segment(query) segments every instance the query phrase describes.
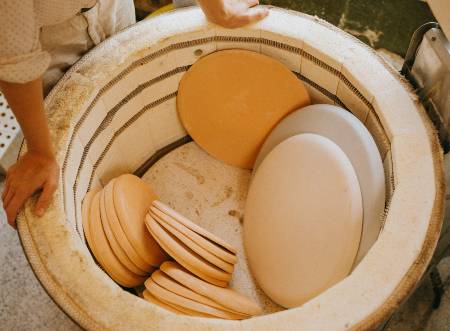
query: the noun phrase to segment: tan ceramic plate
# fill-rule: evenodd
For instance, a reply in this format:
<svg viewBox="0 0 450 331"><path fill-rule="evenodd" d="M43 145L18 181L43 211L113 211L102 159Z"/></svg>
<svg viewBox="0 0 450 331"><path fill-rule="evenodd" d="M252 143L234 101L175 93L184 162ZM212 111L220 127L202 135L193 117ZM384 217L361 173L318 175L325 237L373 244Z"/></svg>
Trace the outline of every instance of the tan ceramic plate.
<svg viewBox="0 0 450 331"><path fill-rule="evenodd" d="M114 206L121 226L126 236L131 244L142 259L147 263L153 266L158 267L164 261L169 258L148 232L144 223L145 216L152 203L156 198L156 196L147 184L139 178L135 176L127 174L117 178L113 184L114 194Z"/></svg>
<svg viewBox="0 0 450 331"><path fill-rule="evenodd" d="M191 274L175 262L167 261L161 265L161 270L166 274L176 281L182 284L186 287L199 294L209 298L232 311L239 312L239 314L248 315L257 315L261 313L261 308L255 303L243 295L231 289L215 286L200 279Z"/></svg>
<svg viewBox="0 0 450 331"><path fill-rule="evenodd" d="M142 257L137 253L135 248L131 244L128 239L121 225L115 210L114 199L114 179L108 183L104 189L107 220L111 229L113 233L120 245L132 262L134 264L141 270L148 272L151 272L154 268L149 264L144 261Z"/></svg>
<svg viewBox="0 0 450 331"><path fill-rule="evenodd" d="M171 222L166 219L159 217L150 210L150 214L154 220L168 232L179 240L194 252L203 258L210 263L221 269L226 272L233 273L234 265L226 262L213 254L209 251L204 248L182 232L177 229L173 224L178 224L175 222Z"/></svg>
<svg viewBox="0 0 450 331"><path fill-rule="evenodd" d="M188 132L199 145L215 157L231 165L249 169L252 168L258 152L266 137L275 125L285 116L294 110L310 104L309 96L303 84L289 69L279 62L267 56L254 52L243 50L224 50L204 57L195 63L182 78L179 87L177 99L177 106L181 121Z"/></svg>
<svg viewBox="0 0 450 331"><path fill-rule="evenodd" d="M110 226L110 222L108 219L105 200L106 198L105 189L99 193L100 205L100 212L102 224L103 229L113 252L120 262L128 269L134 273L140 276L145 276L149 273L138 268L130 259L126 254L119 242L117 240ZM112 185L110 182L107 186Z"/></svg>
<svg viewBox="0 0 450 331"><path fill-rule="evenodd" d="M181 242L168 233L149 215L146 216L146 224L150 232L160 245L166 250L169 255L181 264L186 264L191 272L195 273L200 277L207 277L208 280L214 279L220 282L228 283L231 278L231 274L224 271L216 267L205 260L200 256L194 252Z"/></svg>
<svg viewBox="0 0 450 331"><path fill-rule="evenodd" d="M121 285L127 287L133 287L142 284L146 279L146 277L142 277L135 274L122 265L114 254L110 246L103 230L100 212L100 192L93 197L91 205L89 223L87 228L90 234L87 237L89 245L96 259L112 279Z"/></svg>
<svg viewBox="0 0 450 331"><path fill-rule="evenodd" d="M146 281L146 288L151 294L157 298L181 307L183 307L197 312L224 319L238 320L247 318L244 316L239 314L235 314L228 311L224 311L195 301L184 297L174 293L162 287L155 283L151 278Z"/></svg>

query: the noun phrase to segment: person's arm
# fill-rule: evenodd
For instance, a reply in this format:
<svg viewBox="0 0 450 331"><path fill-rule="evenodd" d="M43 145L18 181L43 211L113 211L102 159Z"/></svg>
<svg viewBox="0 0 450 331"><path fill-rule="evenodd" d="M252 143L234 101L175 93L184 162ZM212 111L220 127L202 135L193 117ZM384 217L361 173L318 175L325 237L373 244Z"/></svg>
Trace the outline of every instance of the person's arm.
<svg viewBox="0 0 450 331"><path fill-rule="evenodd" d="M41 216L50 203L53 194L57 187L59 176L59 169L55 159L46 118L44 111L42 77L27 83L12 83L0 81L0 87L20 125L27 143L27 153L20 158L17 163L8 170L5 186L2 198L9 224L15 227L15 219L19 210L27 199L37 191L42 190L35 208L37 215Z"/></svg>
<svg viewBox="0 0 450 331"><path fill-rule="evenodd" d="M259 0L196 0L209 20L214 23L229 28L237 28L262 19L268 15L269 11L265 8L253 8L259 4Z"/></svg>

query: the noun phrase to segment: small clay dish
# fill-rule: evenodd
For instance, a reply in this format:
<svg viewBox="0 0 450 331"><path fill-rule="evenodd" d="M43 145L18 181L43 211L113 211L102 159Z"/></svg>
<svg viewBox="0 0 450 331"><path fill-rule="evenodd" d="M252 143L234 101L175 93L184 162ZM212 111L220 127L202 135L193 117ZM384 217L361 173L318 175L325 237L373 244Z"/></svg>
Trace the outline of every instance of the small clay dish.
<svg viewBox="0 0 450 331"><path fill-rule="evenodd" d="M145 282L146 277L139 276L133 273L120 263L110 247L102 226L100 211L100 192L97 192L93 198L91 203L89 223L87 229L90 234L86 236L88 240L88 244L96 259L102 267L113 280L125 287L135 287Z"/></svg>
<svg viewBox="0 0 450 331"><path fill-rule="evenodd" d="M141 179L134 175L126 174L117 178L113 184L114 196L114 206L121 226L130 243L142 259L147 263L157 268L163 261L169 258L148 232L146 228L144 220L149 208L156 197L148 185Z"/></svg>
<svg viewBox="0 0 450 331"><path fill-rule="evenodd" d="M197 274L200 278L206 276L208 281L209 280L213 279L226 284L231 280L231 274L220 269L211 264L194 252L180 241L169 233L161 226L148 214L145 222L150 232L157 241L171 257L178 261L192 272Z"/></svg>
<svg viewBox="0 0 450 331"><path fill-rule="evenodd" d="M149 273L155 268L144 261L144 259L138 254L136 250L131 244L124 232L119 220L117 214L115 210L114 199L114 186L115 178L108 183L104 189L105 203L105 209L107 217L107 221L117 241L131 261L136 267L145 272Z"/></svg>
<svg viewBox="0 0 450 331"><path fill-rule="evenodd" d="M122 264L128 269L132 272L140 276L145 276L149 274L147 272L140 269L132 262L123 249L117 240L110 226L110 223L108 219L107 214L105 200L105 189L100 193L100 212L102 224L103 229L107 238L111 248L115 255ZM112 183L110 182L108 185L112 186Z"/></svg>
<svg viewBox="0 0 450 331"><path fill-rule="evenodd" d="M160 270L162 271L174 280L198 294L209 298L217 303L221 306L225 307L232 311L242 315L253 316L261 314L262 310L258 305L243 295L231 289L215 286L193 275L185 269L175 262L167 261L161 265Z"/></svg>
<svg viewBox="0 0 450 331"><path fill-rule="evenodd" d="M159 300L152 295L147 291L149 290L144 290L143 293L143 298L147 301L165 309L176 314L183 314L183 312Z"/></svg>
<svg viewBox="0 0 450 331"><path fill-rule="evenodd" d="M83 200L82 207L82 221L83 229L86 239L88 243L92 242L92 238L90 236L89 226L90 222L90 213L92 201L94 197L100 190L101 189L93 189L86 193L86 194Z"/></svg>
<svg viewBox="0 0 450 331"><path fill-rule="evenodd" d="M165 214L169 216L173 219L187 227L189 229L193 231L212 242L222 247L226 250L234 255L238 252L233 246L217 236L201 227L196 224L190 220L174 210L165 204L158 200L153 200L153 206L158 209ZM234 264L238 261L234 262L229 262Z"/></svg>
<svg viewBox="0 0 450 331"><path fill-rule="evenodd" d="M195 301L184 297L174 293L156 284L151 278L146 281L146 288L152 295L158 299L175 305L181 307L204 314L214 317L223 318L221 319L238 320L245 319L245 317L241 315L231 313L231 312L218 309L212 307Z"/></svg>
<svg viewBox="0 0 450 331"><path fill-rule="evenodd" d="M173 226L159 217L150 210L150 215L153 219L157 221L159 225L163 227L166 231L176 238L190 249L208 262L212 264L226 272L233 273L234 265L231 264L224 261L199 245L194 241L183 233L184 232L179 231Z"/></svg>
<svg viewBox="0 0 450 331"><path fill-rule="evenodd" d="M163 288L176 294L189 299L212 307L221 310L244 316L242 318L249 317L249 315L239 313L231 310L225 307L220 305L214 301L193 291L179 283L171 278L166 274L159 270L157 270L151 274L151 280Z"/></svg>

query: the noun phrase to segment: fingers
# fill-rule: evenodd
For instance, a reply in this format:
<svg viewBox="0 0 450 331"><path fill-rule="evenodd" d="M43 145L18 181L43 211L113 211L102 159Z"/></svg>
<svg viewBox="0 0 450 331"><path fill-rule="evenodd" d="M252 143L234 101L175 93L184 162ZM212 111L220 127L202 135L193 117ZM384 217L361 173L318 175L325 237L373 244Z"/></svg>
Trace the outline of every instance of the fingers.
<svg viewBox="0 0 450 331"><path fill-rule="evenodd" d="M15 190L10 186L4 198L3 199L3 205L5 209L6 209L9 204L14 196Z"/></svg>
<svg viewBox="0 0 450 331"><path fill-rule="evenodd" d="M57 187L56 183L50 182L46 182L44 185L43 190L39 197L35 207L35 212L37 216L41 217L44 213L48 207L51 201L53 195Z"/></svg>
<svg viewBox="0 0 450 331"><path fill-rule="evenodd" d="M2 193L2 199L4 202L6 195L7 195L9 190L10 190L10 183L7 179L5 185L3 192Z"/></svg>
<svg viewBox="0 0 450 331"><path fill-rule="evenodd" d="M238 18L237 18L236 22L235 27L238 27L246 25L260 20L266 17L269 13L268 9L266 8L250 8L246 14Z"/></svg>
<svg viewBox="0 0 450 331"><path fill-rule="evenodd" d="M18 213L25 200L29 197L23 194L18 193L20 194L15 193L12 198L10 202L7 207L5 207L6 214L7 216L8 222L15 230L16 228L16 220L15 222Z"/></svg>
<svg viewBox="0 0 450 331"><path fill-rule="evenodd" d="M259 5L259 0L246 0L246 2L248 6L249 7L253 7Z"/></svg>

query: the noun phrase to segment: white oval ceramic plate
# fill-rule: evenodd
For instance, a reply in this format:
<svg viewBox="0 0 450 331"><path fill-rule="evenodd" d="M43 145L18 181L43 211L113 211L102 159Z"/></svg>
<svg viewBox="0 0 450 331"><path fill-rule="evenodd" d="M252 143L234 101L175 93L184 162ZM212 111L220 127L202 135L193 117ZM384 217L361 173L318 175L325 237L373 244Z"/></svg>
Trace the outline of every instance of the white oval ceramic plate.
<svg viewBox="0 0 450 331"><path fill-rule="evenodd" d="M342 150L330 140L315 134L302 134L287 139L272 150L258 168L251 184L247 198L244 222L244 242L250 268L257 282L268 296L277 303L288 308L299 306L338 282L347 276L354 262L360 242L363 216L361 194L357 177L351 162Z"/></svg>
<svg viewBox="0 0 450 331"><path fill-rule="evenodd" d="M385 206L385 178L383 164L378 150L374 140L370 133L365 127L354 115L342 108L330 105L315 104L298 110L289 115L278 124L268 137L260 151L254 167L255 171L268 153L277 145L289 137L302 133L313 133L326 137L337 144L349 158L357 174L362 194L364 215L363 220L363 229L361 241L354 267L361 261L377 239L382 225L382 217Z"/></svg>

